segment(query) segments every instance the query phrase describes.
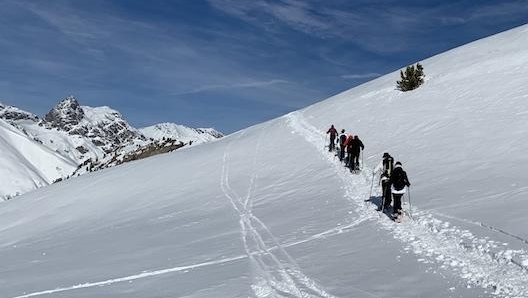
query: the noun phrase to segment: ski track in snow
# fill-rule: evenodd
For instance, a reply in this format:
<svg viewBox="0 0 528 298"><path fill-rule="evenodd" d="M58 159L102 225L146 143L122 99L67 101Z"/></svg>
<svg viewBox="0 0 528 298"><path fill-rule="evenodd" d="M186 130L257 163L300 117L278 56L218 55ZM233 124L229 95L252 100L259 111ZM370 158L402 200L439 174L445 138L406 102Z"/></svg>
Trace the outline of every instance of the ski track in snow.
<svg viewBox="0 0 528 298"><path fill-rule="evenodd" d="M221 182L221 189L230 202L240 218L241 236L245 252L250 261L253 283L251 287L256 297L260 298L269 297L289 297L310 298L315 297L336 298L324 290L314 281L302 273L301 269L287 252L270 230L252 211L254 198L253 193L256 186L258 175L256 164L262 135L260 135L253 153L252 174L246 196L243 198L232 189L229 183L229 175L230 145L228 145L224 154ZM271 241L273 247L268 246ZM260 228L264 233L259 232Z"/></svg>
<svg viewBox="0 0 528 298"><path fill-rule="evenodd" d="M301 112L293 112L283 117L295 133L299 134L309 142L334 166L336 173L341 179L345 187L345 198L354 204L360 220L367 219L375 220L381 228L391 232L394 238L404 243L404 250L413 252L420 257L419 261L430 264L437 264L440 268L453 271L457 275L466 280L468 287L477 286L490 290L495 295L501 297L528 297L528 253L524 250L512 250L504 249L504 244L485 238L478 238L469 231L458 228L450 223L436 218L432 213L419 210L413 206L413 221L407 217L402 223L397 224L385 216L380 216L371 203L365 202L369 198L372 178L374 174L371 169L364 169L360 175L351 176L348 170L344 170L341 163L330 155L323 145L326 141L324 132L307 123ZM475 224L488 230L505 234L526 244L526 240L517 236L485 224L473 222L457 218L457 220ZM448 218L450 217L438 214L437 216Z"/></svg>

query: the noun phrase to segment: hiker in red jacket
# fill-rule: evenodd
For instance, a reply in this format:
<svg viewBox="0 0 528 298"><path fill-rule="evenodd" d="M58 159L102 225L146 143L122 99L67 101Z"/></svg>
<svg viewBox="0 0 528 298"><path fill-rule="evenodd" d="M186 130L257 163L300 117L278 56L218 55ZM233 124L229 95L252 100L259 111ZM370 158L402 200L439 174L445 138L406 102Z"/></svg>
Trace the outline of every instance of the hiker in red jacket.
<svg viewBox="0 0 528 298"><path fill-rule="evenodd" d="M336 129L335 130L334 125L331 125L330 129L327 132L327 134L330 134L330 140L329 147L329 151L333 151L335 148L335 140L338 133Z"/></svg>

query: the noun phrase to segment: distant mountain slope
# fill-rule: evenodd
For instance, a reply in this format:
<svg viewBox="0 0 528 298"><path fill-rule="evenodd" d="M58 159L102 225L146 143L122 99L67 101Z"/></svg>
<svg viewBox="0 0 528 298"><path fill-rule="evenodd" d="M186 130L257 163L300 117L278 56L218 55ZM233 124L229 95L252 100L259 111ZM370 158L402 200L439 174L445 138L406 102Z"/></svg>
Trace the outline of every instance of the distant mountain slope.
<svg viewBox="0 0 528 298"><path fill-rule="evenodd" d="M0 179L1 183L0 192L0 197L6 197L20 194L51 183L57 179L65 177L73 172L77 166L76 162L53 151L34 140L29 137L21 131L1 119L0 120L0 150L2 153L0 157L1 162Z"/></svg>
<svg viewBox="0 0 528 298"><path fill-rule="evenodd" d="M180 125L165 123L159 127L178 128L179 133L167 132L162 139L147 137L141 131L129 125L119 112L108 107L95 107L81 106L75 98L71 96L62 100L41 119L35 115L17 108L0 104L0 119L4 120L2 128L5 136L13 136L14 131L19 138L27 139L32 144L22 146L18 143L10 144L13 138L5 139L3 143L12 156L23 156L23 158L10 158L9 165L0 169L0 175L5 178L5 183L0 185L0 198L11 197L65 178L117 165L121 163L175 150L192 142L197 144L213 140L223 135L211 129L193 129ZM29 157L25 154L28 148L40 147L40 151L49 153L45 154L32 153ZM57 158L66 162L69 166L56 161ZM16 170L18 163L21 169ZM11 176L14 171L18 174ZM27 177L23 179L25 172Z"/></svg>
<svg viewBox="0 0 528 298"><path fill-rule="evenodd" d="M178 125L173 123L162 123L140 129L141 133L147 137L157 140L164 139L162 138L180 140L185 143L192 141L197 144L214 140L223 136L223 134L211 128L190 128L182 125Z"/></svg>

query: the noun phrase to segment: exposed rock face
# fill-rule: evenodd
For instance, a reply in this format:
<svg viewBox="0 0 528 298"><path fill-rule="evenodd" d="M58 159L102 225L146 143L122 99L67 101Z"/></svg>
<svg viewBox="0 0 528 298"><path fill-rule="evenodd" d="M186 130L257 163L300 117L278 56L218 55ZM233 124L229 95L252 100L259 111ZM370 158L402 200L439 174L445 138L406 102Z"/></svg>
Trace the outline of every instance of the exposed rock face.
<svg viewBox="0 0 528 298"><path fill-rule="evenodd" d="M44 116L44 122L47 127L54 128L64 131L72 135L79 135L91 139L93 143L107 153L114 151L121 146L135 140L140 140L144 141L145 137L137 130L129 125L122 117L120 113L108 107L99 107L95 108L80 106L76 99L70 96L63 100L49 112Z"/></svg>
<svg viewBox="0 0 528 298"><path fill-rule="evenodd" d="M15 122L13 121L28 120L35 122L36 122L40 119L35 115L27 112L14 107L8 106L6 106L2 104L0 104L0 118L5 120L10 123Z"/></svg>
<svg viewBox="0 0 528 298"><path fill-rule="evenodd" d="M54 128L61 130L70 132L76 128L74 127L78 125L84 117L84 112L80 105L74 97L70 96L60 102L51 110L44 116L44 120L47 125ZM71 133L74 134L82 134L82 132L77 133Z"/></svg>

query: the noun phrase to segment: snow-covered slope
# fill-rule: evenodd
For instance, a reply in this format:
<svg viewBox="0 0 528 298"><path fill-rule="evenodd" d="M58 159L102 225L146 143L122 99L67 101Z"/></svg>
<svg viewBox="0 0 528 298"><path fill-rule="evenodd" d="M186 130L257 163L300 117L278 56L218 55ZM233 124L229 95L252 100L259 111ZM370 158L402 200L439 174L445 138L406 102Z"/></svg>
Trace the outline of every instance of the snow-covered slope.
<svg viewBox="0 0 528 298"><path fill-rule="evenodd" d="M527 170L528 68L528 26L523 26L422 61L428 81L420 89L404 93L394 90L399 73L395 72L304 109L247 129L208 144L86 175L41 189L0 206L0 288L4 297L326 297L528 297L528 224L526 198L528 194ZM379 162L384 151L390 152L406 169L412 184L412 220L407 217L400 225L374 210L379 202L379 187L373 181L372 168ZM365 145L363 172L353 175L324 147L325 133L331 123L361 137Z"/></svg>
<svg viewBox="0 0 528 298"><path fill-rule="evenodd" d="M223 136L223 134L211 128L192 128L172 123L162 123L155 125L151 126L140 129L141 133L147 137L156 140L167 139L171 139L180 140L185 143L189 143L191 140L194 144L198 144L214 140Z"/></svg>
<svg viewBox="0 0 528 298"><path fill-rule="evenodd" d="M0 198L4 198L26 192L34 189L38 187L48 185L57 179L65 177L74 171L77 166L74 161L68 159L45 147L5 121L0 118L0 150L2 153L0 157L2 169L0 172L0 179L1 183L0 192Z"/></svg>

